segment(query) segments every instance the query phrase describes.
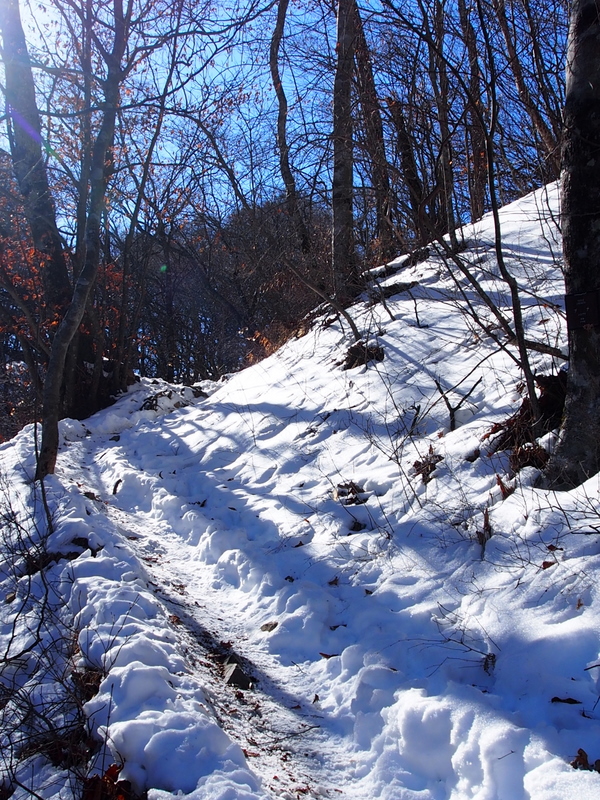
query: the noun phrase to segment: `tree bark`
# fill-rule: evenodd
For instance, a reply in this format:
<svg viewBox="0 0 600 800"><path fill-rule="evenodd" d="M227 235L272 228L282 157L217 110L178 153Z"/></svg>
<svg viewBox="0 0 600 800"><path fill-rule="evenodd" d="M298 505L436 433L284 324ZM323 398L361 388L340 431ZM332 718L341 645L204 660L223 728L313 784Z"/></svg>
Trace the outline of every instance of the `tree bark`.
<svg viewBox="0 0 600 800"><path fill-rule="evenodd" d="M597 47L600 36L600 8L595 0L574 0L572 7L567 58L566 103L564 117L562 199L562 225L566 294L589 308L589 315L579 320L569 319L569 347L570 355L565 413L557 447L548 464L545 475L545 486L556 489L568 489L580 484L600 470L600 300L600 149L600 55Z"/></svg>
<svg viewBox="0 0 600 800"><path fill-rule="evenodd" d="M18 0L3 0L0 4L0 26L3 42L3 57L5 76L5 93L12 160L20 192L23 198L25 215L31 231L34 247L46 256L43 272L43 284L46 302L50 309L50 316L64 308L70 297L71 287L61 239L56 222L55 208L48 182L44 157L45 146L41 135L41 121L36 99L32 69L21 20Z"/></svg>
<svg viewBox="0 0 600 800"><path fill-rule="evenodd" d="M356 0L352 0L355 30L355 54L358 95L364 124L365 146L369 160L372 188L375 200L376 224L376 234L378 241L377 256L384 260L388 260L397 254L399 242L395 234L391 216L392 210L392 194L384 139L383 122L376 87L370 49L368 45L361 16Z"/></svg>
<svg viewBox="0 0 600 800"><path fill-rule="evenodd" d="M468 120L466 134L471 160L469 172L469 198L472 221L478 220L483 216L485 209L485 198L487 182L487 166L485 133L481 119L483 112L483 105L477 40L474 28L469 17L469 10L466 4L466 0L459 0L458 6L461 29L469 60L469 78L468 82L469 94L466 116Z"/></svg>
<svg viewBox="0 0 600 800"><path fill-rule="evenodd" d="M334 85L333 108L333 133L332 228L332 261L333 281L338 298L343 302L351 296L360 283L357 268L354 244L353 219L353 131L351 105L353 57L355 42L355 32L353 6L353 0L339 0L337 18L337 58Z"/></svg>
<svg viewBox="0 0 600 800"><path fill-rule="evenodd" d="M439 158L436 167L437 195L440 204L438 226L443 233L447 233L453 250L459 250L456 235L456 217L455 213L452 138L450 123L450 111L448 63L444 55L445 13L444 0L434 0L433 26L430 25L428 11L420 0L420 6L424 25L427 35L426 39L429 51L429 77L435 100L437 112L440 140Z"/></svg>

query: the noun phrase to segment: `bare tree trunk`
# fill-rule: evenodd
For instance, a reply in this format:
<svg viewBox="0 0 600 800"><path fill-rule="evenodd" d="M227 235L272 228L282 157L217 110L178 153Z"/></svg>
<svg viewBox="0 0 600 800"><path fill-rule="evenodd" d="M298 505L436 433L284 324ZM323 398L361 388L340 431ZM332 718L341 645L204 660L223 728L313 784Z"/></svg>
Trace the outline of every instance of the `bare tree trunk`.
<svg viewBox="0 0 600 800"><path fill-rule="evenodd" d="M440 224L444 232L448 234L452 249L459 250L456 235L456 221L454 207L454 179L451 131L449 117L449 85L447 61L444 55L445 11L443 0L434 0L433 28L431 28L426 8L420 0L420 6L424 24L427 34L426 38L429 50L429 77L435 98L440 136L439 160L436 168L437 182L439 189L438 196L440 204Z"/></svg>
<svg viewBox="0 0 600 800"><path fill-rule="evenodd" d="M510 30L506 14L505 0L493 0L493 4L507 50L509 61L515 80L520 99L543 145L546 159L552 178L557 178L560 173L560 165L559 146L557 141L532 98L524 76L523 69Z"/></svg>
<svg viewBox="0 0 600 800"><path fill-rule="evenodd" d="M284 30L285 22L289 0L279 0L276 25L271 39L269 63L272 81L278 102L277 137L280 169L286 190L286 199L290 215L293 221L300 240L303 252L310 252L310 238L299 207L298 202L296 183L291 168L289 158L289 145L287 141L286 129L288 109L287 98L283 87L279 70L279 52Z"/></svg>
<svg viewBox="0 0 600 800"><path fill-rule="evenodd" d="M25 214L31 231L34 247L47 257L42 274L45 297L51 314L64 308L71 294L71 287L62 243L56 222L55 206L49 188L44 157L44 147L41 134L41 122L36 100L32 70L21 20L18 0L1 0L0 5L0 25L3 41L3 57L5 76L5 94L8 114L11 154L18 185L24 201Z"/></svg>
<svg viewBox="0 0 600 800"><path fill-rule="evenodd" d="M573 0L569 36L563 142L562 222L567 314L570 355L565 413L557 447L548 464L545 477L547 487L568 489L581 483L600 470L600 272L597 267L600 262L600 55L598 49L600 34L600 8L595 0Z"/></svg>
<svg viewBox="0 0 600 800"><path fill-rule="evenodd" d="M357 70L357 84L365 131L365 146L369 159L372 188L375 199L376 221L376 234L379 241L378 257L388 260L397 254L398 243L391 217L392 195L384 140L383 123L376 88L370 50L366 38L362 21L356 0L352 0L355 29L355 58Z"/></svg>
<svg viewBox="0 0 600 800"><path fill-rule="evenodd" d="M486 141L482 121L483 107L477 41L475 31L469 17L469 12L465 0L459 0L458 5L461 28L469 60L469 94L467 110L467 143L470 150L471 162L469 173L469 196L472 221L482 218L485 209L485 198L487 179Z"/></svg>
<svg viewBox="0 0 600 800"><path fill-rule="evenodd" d="M79 180L77 188L78 196L76 210L76 243L74 272L76 278L82 267L85 257L85 230L87 218L87 206L89 189L88 180L90 167L92 134L91 129L91 114L84 114L82 121L82 136L81 149L82 155ZM92 69L91 57L92 23L92 11L91 6L92 0L85 0L83 7L82 38L82 79L84 90L84 100L86 108L92 108L92 87L91 83Z"/></svg>
<svg viewBox="0 0 600 800"><path fill-rule="evenodd" d="M348 284L358 286L359 282L354 245L353 222L353 132L351 106L353 55L355 42L355 32L353 6L353 0L339 0L337 18L337 59L334 84L333 109L333 131L332 234L332 262L333 280L337 295L342 302L348 294L347 290Z"/></svg>
<svg viewBox="0 0 600 800"><path fill-rule="evenodd" d="M412 221L417 240L417 246L425 245L430 241L432 232L435 228L434 223L429 217L426 205L428 199L420 176L414 151L414 142L407 129L405 117L400 101L394 97L388 97L387 103L396 132L396 139L403 179L408 190Z"/></svg>

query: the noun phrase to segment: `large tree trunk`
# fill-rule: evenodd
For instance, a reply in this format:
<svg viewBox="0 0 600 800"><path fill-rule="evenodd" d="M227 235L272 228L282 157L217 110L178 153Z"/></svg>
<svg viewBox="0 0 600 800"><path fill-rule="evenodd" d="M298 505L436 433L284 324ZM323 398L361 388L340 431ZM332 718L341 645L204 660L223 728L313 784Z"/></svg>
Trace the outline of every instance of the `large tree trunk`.
<svg viewBox="0 0 600 800"><path fill-rule="evenodd" d="M48 185L41 128L40 116L37 105L31 65L21 20L18 0L1 0L0 5L0 29L2 33L5 80L5 96L8 114L11 154L16 177L24 203L24 211L31 231L34 247L46 256L42 277L46 303L49 307L49 315L60 312L68 302L71 292L71 288L61 238L57 227L54 202Z"/></svg>
<svg viewBox="0 0 600 800"><path fill-rule="evenodd" d="M570 356L565 414L558 444L546 470L546 485L556 489L567 489L579 484L600 470L600 271L598 267L600 260L600 54L598 48L600 37L600 8L595 0L574 0L572 7L567 64L567 89L564 119L562 197L562 225Z"/></svg>
<svg viewBox="0 0 600 800"><path fill-rule="evenodd" d="M343 302L354 293L347 288L354 284L354 289L359 285L354 244L353 221L353 132L351 106L353 58L355 41L355 31L353 5L354 0L339 0L337 20L337 59L334 85L333 108L333 170L332 193L332 259L333 281L339 299Z"/></svg>

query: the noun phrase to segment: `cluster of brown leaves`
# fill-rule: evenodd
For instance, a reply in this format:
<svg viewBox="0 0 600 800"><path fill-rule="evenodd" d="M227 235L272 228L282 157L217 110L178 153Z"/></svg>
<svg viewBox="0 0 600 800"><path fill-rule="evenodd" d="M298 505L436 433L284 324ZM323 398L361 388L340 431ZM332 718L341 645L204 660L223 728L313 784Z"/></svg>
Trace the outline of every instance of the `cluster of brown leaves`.
<svg viewBox="0 0 600 800"><path fill-rule="evenodd" d="M600 759L595 760L593 764L590 764L588 756L585 750L579 747L576 758L571 762L571 766L575 769L600 772Z"/></svg>
<svg viewBox="0 0 600 800"><path fill-rule="evenodd" d="M119 780L119 775L123 765L112 764L102 776L97 775L86 779L84 785L82 800L142 800L139 796L134 793L130 782L126 780Z"/></svg>
<svg viewBox="0 0 600 800"><path fill-rule="evenodd" d="M420 475L423 479L423 483L427 484L431 480L436 467L444 458L440 455L435 453L431 445L430 444L429 452L421 459L417 460L412 464L416 475Z"/></svg>
<svg viewBox="0 0 600 800"><path fill-rule="evenodd" d="M494 424L483 439L498 435L494 442L494 450L512 450L509 459L511 471L514 475L525 467L530 465L540 470L544 467L549 457L547 452L536 442L533 427L534 420L529 399L525 398L517 412L506 421ZM540 390L538 401L540 413L540 428L543 433L553 430L560 425L563 411L566 391L566 373L562 372L556 375L544 376L536 376L535 380Z"/></svg>

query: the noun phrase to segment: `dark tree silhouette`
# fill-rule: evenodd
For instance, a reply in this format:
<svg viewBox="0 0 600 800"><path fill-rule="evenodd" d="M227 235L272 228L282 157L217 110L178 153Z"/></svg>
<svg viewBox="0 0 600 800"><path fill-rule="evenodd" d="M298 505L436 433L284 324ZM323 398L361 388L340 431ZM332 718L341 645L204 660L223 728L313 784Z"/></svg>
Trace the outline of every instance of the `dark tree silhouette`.
<svg viewBox="0 0 600 800"><path fill-rule="evenodd" d="M564 121L562 207L562 222L566 296L570 355L565 413L557 447L546 469L546 485L556 489L568 489L581 483L600 469L600 273L598 266L600 259L600 55L597 47L600 34L600 7L595 0L573 0L567 59L567 89Z"/></svg>

